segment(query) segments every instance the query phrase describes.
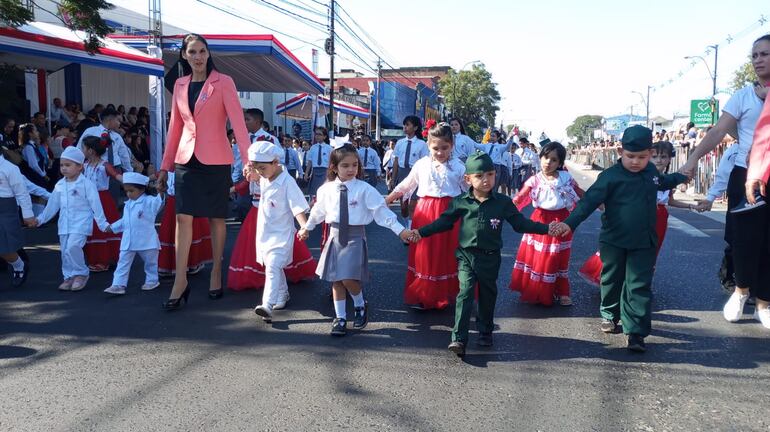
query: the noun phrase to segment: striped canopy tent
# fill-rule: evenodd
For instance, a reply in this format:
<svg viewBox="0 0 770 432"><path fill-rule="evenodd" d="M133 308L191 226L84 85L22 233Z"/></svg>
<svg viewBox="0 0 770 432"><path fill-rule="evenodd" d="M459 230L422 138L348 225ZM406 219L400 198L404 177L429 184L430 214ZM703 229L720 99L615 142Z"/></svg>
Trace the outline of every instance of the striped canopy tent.
<svg viewBox="0 0 770 432"><path fill-rule="evenodd" d="M298 119L312 119L313 115L313 97L307 93L301 93L283 103L276 106L276 114ZM334 100L334 107L335 112L367 119L370 117L369 111L355 105ZM328 115L330 103L328 98L323 96L318 96L318 105L319 115Z"/></svg>

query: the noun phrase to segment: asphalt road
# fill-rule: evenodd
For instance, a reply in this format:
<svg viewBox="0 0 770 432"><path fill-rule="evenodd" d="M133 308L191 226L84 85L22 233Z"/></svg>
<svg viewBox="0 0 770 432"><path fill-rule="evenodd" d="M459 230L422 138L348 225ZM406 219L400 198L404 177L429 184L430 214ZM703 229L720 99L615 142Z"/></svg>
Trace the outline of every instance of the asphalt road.
<svg viewBox="0 0 770 432"><path fill-rule="evenodd" d="M153 292L141 292L141 261L136 260L127 296L112 299L101 291L110 284L110 274L95 274L84 292L57 292L60 275L55 226L28 232L33 273L24 288L10 289L6 273L0 276L0 431L15 431L320 430L527 430L555 431L770 430L768 331L751 319L749 306L744 322L729 324L720 317L725 298L715 277L722 250L722 222L703 215L672 209L671 225L659 258L654 284L653 327L646 355L628 353L622 335L605 335L598 331L599 292L576 276L580 265L597 249L598 213L575 232L571 268L574 307L547 307L520 304L507 285L520 236L507 228L496 315L495 347L483 350L472 345L463 361L447 352L453 311L417 312L402 306L406 250L391 232L373 225L367 230L372 278L366 289L372 317L367 329L338 339L328 335L332 313L328 284L317 281L290 286L292 301L268 326L253 313L260 292L227 293L221 301L207 299L207 272L191 278L191 302L184 310L168 313L159 308L170 292L170 281ZM228 255L239 226L228 226ZM316 233L308 242L317 258L319 238Z"/></svg>

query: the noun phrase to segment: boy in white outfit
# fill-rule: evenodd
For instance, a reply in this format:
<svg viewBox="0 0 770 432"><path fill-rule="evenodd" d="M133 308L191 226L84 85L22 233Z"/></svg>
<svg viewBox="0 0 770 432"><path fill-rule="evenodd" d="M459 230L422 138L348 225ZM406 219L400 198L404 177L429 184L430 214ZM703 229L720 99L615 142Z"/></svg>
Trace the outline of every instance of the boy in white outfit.
<svg viewBox="0 0 770 432"><path fill-rule="evenodd" d="M255 308L255 313L267 321L271 320L275 305L288 298L288 287L283 269L292 262L295 232L294 217L303 227L307 220L305 213L309 207L305 197L295 181L279 163L284 154L280 148L266 141L258 141L250 146L248 153L251 170L260 174L260 188L261 194L258 212L256 236L256 261L265 267L265 282L261 304Z"/></svg>
<svg viewBox="0 0 770 432"><path fill-rule="evenodd" d="M122 218L112 224L110 228L114 233L122 232L119 261L113 276L112 285L103 291L115 295L121 295L125 294L129 273L135 256L139 255L144 262L145 282L140 289L147 291L159 287L158 260L160 245L159 239L155 226L155 221L164 204L162 196L150 196L145 193L149 178L141 174L132 172L123 174L123 187L129 200L125 204Z"/></svg>
<svg viewBox="0 0 770 432"><path fill-rule="evenodd" d="M62 260L62 269L64 280L58 289L65 291L78 291L83 289L88 281L89 270L85 262L83 250L87 237L92 234L93 219L101 231L107 231L109 224L106 219L100 202L96 185L90 180L81 174L85 157L82 151L74 146L69 146L63 152L60 159L60 171L63 178L57 182L44 210L37 218L37 224L42 225L50 220L59 212L58 230Z"/></svg>

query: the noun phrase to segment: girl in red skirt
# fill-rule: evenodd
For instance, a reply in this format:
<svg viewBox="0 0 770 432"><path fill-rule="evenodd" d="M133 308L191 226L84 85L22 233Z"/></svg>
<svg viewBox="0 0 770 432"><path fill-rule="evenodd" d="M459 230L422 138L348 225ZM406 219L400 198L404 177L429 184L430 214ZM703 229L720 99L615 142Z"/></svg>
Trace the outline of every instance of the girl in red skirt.
<svg viewBox="0 0 770 432"><path fill-rule="evenodd" d="M161 221L159 236L161 247L159 255L158 271L160 277L171 277L176 271L175 246L176 221L174 187L174 173L169 171L167 182L168 187L165 207ZM189 253L187 270L188 274L195 274L201 271L206 264L212 262L212 254L210 228L208 219L203 217L193 218L192 239Z"/></svg>
<svg viewBox="0 0 770 432"><path fill-rule="evenodd" d="M388 204L404 196L411 196L415 190L419 198L413 215L411 228L417 229L434 221L443 211L447 209L453 198L467 191L467 185L464 181L465 165L459 160L452 157L453 149L453 135L450 127L447 123L431 124L430 119L425 127L430 155L418 160L407 177L400 183L386 199ZM452 230L426 238L419 242L409 244L408 261L404 295L405 303L417 309L442 309L453 303L459 291L457 264L454 254L458 246L459 232L459 220Z"/></svg>
<svg viewBox="0 0 770 432"><path fill-rule="evenodd" d="M86 160L83 166L83 175L96 185L103 210L108 223L113 223L121 218L117 206L109 191L109 179L114 178L118 181L122 181L122 175L110 164L103 161L101 157L112 143L108 133L101 136L90 136L83 139L83 148ZM93 234L87 238L84 251L90 272L103 272L109 270L109 266L116 263L119 258L121 235L110 232L103 232L94 224Z"/></svg>
<svg viewBox="0 0 770 432"><path fill-rule="evenodd" d="M571 305L568 271L572 236L571 232L567 237L553 237L546 235L523 234L511 277L510 288L521 293L521 301L551 306L556 299L562 307ZM575 206L583 192L572 177L563 167L566 156L566 150L559 142L550 142L543 146L539 154L541 171L528 179L513 200L520 210L531 202L535 210L530 218L534 221L547 224L564 220Z"/></svg>
<svg viewBox="0 0 770 432"><path fill-rule="evenodd" d="M673 199L674 190L669 191L659 191L657 195L656 232L658 239L657 252L659 252L665 238L667 227L668 214L667 206L692 209L692 205ZM661 141L653 144L652 151L651 160L655 165L659 172L664 173L668 172L670 162L674 154L674 149L672 144L667 141ZM598 251L583 264L579 272L580 276L593 285L600 286L602 268L602 264L599 252Z"/></svg>
<svg viewBox="0 0 770 432"><path fill-rule="evenodd" d="M260 195L258 178L256 181L243 181L236 185L236 192L243 194L248 187L248 192L252 197L252 207L243 222L234 246L230 261L228 272L227 284L230 289L237 291L263 288L265 281L265 268L256 261L256 233L259 201ZM306 244L295 237L293 247L293 261L284 270L288 282L293 283L314 278L317 264ZM275 305L272 309L281 309L289 299L285 298Z"/></svg>

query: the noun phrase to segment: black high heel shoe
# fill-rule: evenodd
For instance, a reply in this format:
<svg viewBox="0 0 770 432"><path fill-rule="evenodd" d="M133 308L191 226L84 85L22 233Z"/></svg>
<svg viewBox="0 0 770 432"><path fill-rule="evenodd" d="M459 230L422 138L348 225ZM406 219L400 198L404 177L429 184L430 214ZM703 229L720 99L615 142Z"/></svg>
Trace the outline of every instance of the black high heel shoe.
<svg viewBox="0 0 770 432"><path fill-rule="evenodd" d="M218 288L220 289L210 290L208 292L209 299L214 300L219 299L223 297L223 288Z"/></svg>
<svg viewBox="0 0 770 432"><path fill-rule="evenodd" d="M173 299L168 300L162 304L162 308L168 311L180 309L182 306L182 300L184 300L185 304L188 302L188 298L190 293L189 285L183 292L179 298Z"/></svg>

